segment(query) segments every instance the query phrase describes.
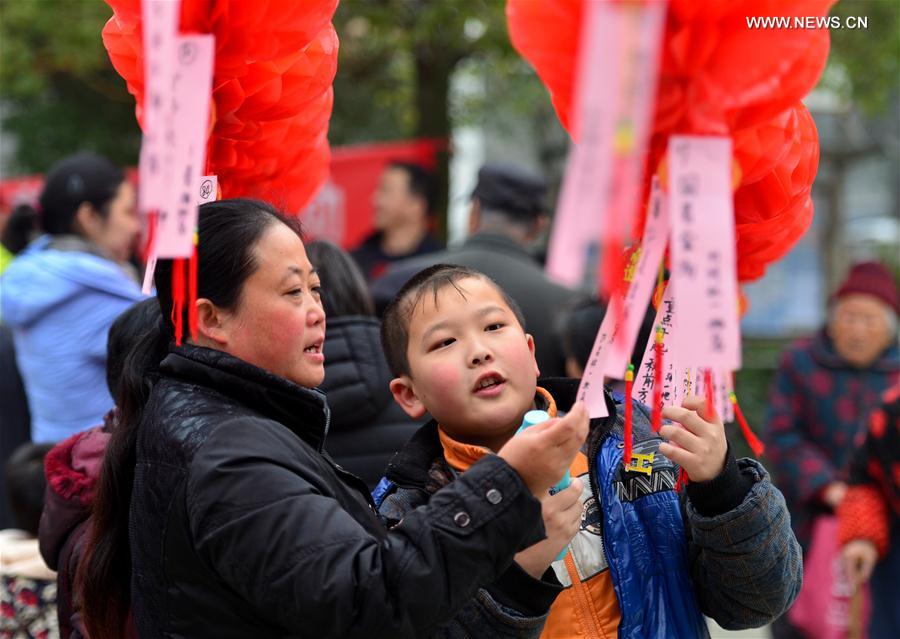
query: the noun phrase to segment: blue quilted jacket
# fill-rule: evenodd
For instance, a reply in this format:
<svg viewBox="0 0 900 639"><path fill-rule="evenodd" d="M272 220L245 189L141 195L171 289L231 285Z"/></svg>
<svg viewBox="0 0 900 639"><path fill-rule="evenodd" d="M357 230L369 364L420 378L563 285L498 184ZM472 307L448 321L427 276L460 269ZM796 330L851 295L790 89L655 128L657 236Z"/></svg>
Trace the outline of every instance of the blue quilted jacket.
<svg viewBox="0 0 900 639"><path fill-rule="evenodd" d="M730 460L747 486L747 494L737 506L711 517L699 513L688 496L674 491L679 468L656 451L662 440L651 430L647 408L635 402L633 414L634 454L654 455L650 475L623 470L623 397L608 397L611 417L592 421L590 435L583 450L591 461L590 475L591 493L600 505L602 543L621 613L618 636L623 639L690 639L708 636L704 613L726 629L759 628L781 615L795 599L802 581L802 560L782 495L769 481L768 472L755 460ZM446 629L442 637L539 637L547 615L517 610L508 597L498 606L504 584L496 584L480 592ZM408 467L412 457L407 449L398 453L373 495L386 522L398 521L406 512L426 502L435 487L413 486L406 478L415 476ZM542 380L541 385L551 392L561 410L571 406L577 387L577 380ZM438 462L426 470L429 484L443 472ZM409 443L421 447L431 424ZM481 620L490 618L493 623L469 634L465 629L479 628ZM527 598L521 582L514 594ZM439 443L430 451L440 453Z"/></svg>

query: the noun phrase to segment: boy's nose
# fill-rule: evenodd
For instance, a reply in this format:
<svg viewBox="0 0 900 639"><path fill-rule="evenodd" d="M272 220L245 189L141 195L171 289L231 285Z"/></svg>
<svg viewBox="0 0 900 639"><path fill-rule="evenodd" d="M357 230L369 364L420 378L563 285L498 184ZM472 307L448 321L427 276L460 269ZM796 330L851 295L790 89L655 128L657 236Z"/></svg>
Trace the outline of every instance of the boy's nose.
<svg viewBox="0 0 900 639"><path fill-rule="evenodd" d="M492 360L492 354L487 350L478 350L472 357L471 364L475 366Z"/></svg>

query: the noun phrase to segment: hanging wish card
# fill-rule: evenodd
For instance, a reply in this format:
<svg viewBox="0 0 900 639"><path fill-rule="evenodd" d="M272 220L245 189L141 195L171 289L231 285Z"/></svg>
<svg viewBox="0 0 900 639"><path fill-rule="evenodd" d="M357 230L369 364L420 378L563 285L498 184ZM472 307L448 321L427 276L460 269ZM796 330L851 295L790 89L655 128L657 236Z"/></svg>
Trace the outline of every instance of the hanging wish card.
<svg viewBox="0 0 900 639"><path fill-rule="evenodd" d="M671 285L679 306L679 329L676 340L676 350L684 356L686 365L724 371L738 370L741 363L733 208L731 181L731 139L726 137L671 136L668 148L670 222Z"/></svg>

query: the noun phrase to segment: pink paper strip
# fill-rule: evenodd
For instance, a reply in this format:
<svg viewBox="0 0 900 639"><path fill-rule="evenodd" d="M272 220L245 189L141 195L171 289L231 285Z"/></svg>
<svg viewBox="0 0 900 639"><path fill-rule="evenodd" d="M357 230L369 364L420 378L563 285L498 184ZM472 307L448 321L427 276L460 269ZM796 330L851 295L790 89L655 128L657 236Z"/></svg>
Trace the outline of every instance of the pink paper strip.
<svg viewBox="0 0 900 639"><path fill-rule="evenodd" d="M613 297L599 329L579 387L579 396L592 410L606 410L602 383L606 376L622 379L630 359L641 324L653 291L657 272L668 238L668 214L663 195L655 179L651 189L644 240L634 272L632 281L624 298Z"/></svg>
<svg viewBox="0 0 900 639"><path fill-rule="evenodd" d="M180 10L180 0L145 0L141 3L143 32L145 92L143 107L143 134L139 166L139 209L143 214L163 207L169 166L166 156L166 128L171 102L171 89L173 77L177 27Z"/></svg>
<svg viewBox="0 0 900 639"><path fill-rule="evenodd" d="M663 373L662 402L664 406L678 404L685 395L684 385L685 377L674 356L671 346L674 334L679 329L681 318L676 319L675 304L670 286L668 286L662 299L654 321L654 331L647 343L641 362L640 368L635 371L633 398L648 406L652 404L654 385L655 351L655 332L657 325L663 328Z"/></svg>
<svg viewBox="0 0 900 639"><path fill-rule="evenodd" d="M613 340L605 372L607 376L623 379L645 314L656 284L658 271L665 249L669 234L668 206L655 177L652 184L644 235L640 250L640 255L634 270L633 276L624 299L622 336ZM612 312L605 317L616 317L616 313Z"/></svg>
<svg viewBox="0 0 900 639"><path fill-rule="evenodd" d="M178 36L172 99L172 113L174 136L174 156L171 168L171 177L166 194L165 205L160 211L157 256L165 258L189 257L193 251L193 237L197 221L197 181L202 175L204 168L212 86L214 39L212 35Z"/></svg>
<svg viewBox="0 0 900 639"><path fill-rule="evenodd" d="M679 305L679 327L675 348L685 365L724 371L739 370L741 361L732 192L731 187L731 139L725 137L673 136L669 140L670 227L671 231L670 246L672 260L671 284Z"/></svg>
<svg viewBox="0 0 900 639"><path fill-rule="evenodd" d="M581 286L589 253L597 254L603 244L622 245L631 228L637 195L642 179L643 162L656 88L659 48L666 7L664 2L641 4L585 2L585 14L580 41L575 102L577 110L573 125L578 143L572 145L548 253L547 272L553 278L569 286Z"/></svg>
<svg viewBox="0 0 900 639"><path fill-rule="evenodd" d="M198 206L202 204L216 200L218 187L216 174L215 175L200 176L195 186L196 202ZM155 244L149 248L149 255L145 270L142 291L145 295L152 293L153 283L153 278L158 257L157 252L157 248Z"/></svg>

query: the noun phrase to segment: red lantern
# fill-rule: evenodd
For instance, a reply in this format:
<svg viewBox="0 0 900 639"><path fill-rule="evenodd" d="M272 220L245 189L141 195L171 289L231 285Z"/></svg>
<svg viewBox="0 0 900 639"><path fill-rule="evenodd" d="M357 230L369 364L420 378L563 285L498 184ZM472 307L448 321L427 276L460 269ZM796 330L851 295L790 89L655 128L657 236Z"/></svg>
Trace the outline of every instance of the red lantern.
<svg viewBox="0 0 900 639"><path fill-rule="evenodd" d="M330 22L338 0L256 0L252 2L226 2L219 0L181 0L180 33L213 33L216 38L216 49L211 130L208 157L208 172L218 175L223 197L249 196L269 199L290 213L298 213L327 178L330 153L326 135L332 102L331 84L336 71L338 38ZM115 13L103 29L103 40L115 68L124 78L137 103L136 114L141 121L143 94L143 66L141 36L140 0L106 0Z"/></svg>

